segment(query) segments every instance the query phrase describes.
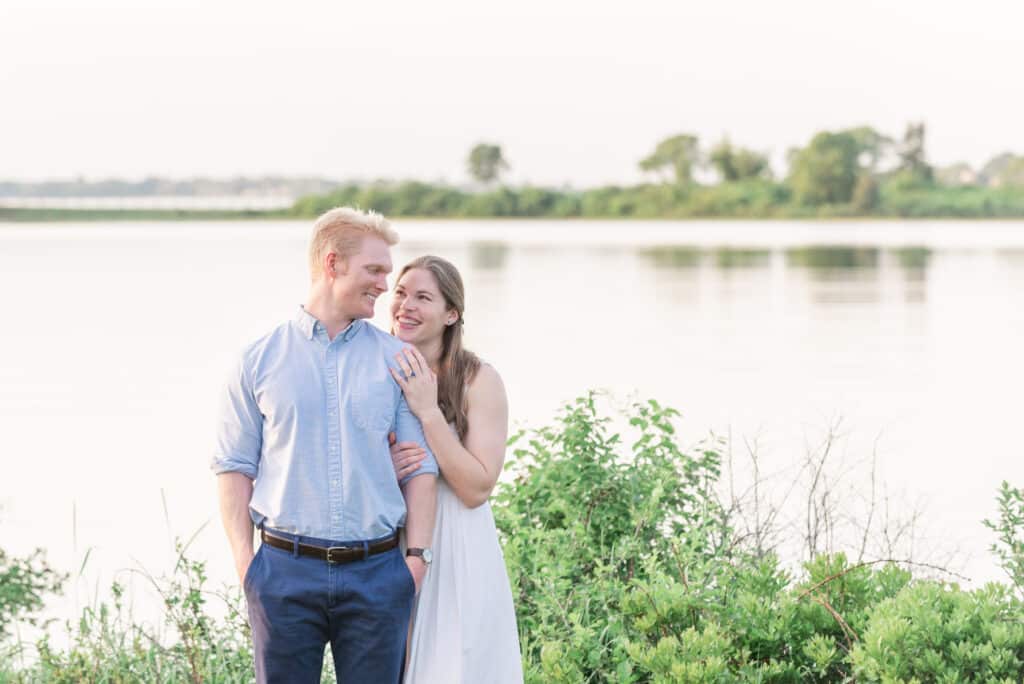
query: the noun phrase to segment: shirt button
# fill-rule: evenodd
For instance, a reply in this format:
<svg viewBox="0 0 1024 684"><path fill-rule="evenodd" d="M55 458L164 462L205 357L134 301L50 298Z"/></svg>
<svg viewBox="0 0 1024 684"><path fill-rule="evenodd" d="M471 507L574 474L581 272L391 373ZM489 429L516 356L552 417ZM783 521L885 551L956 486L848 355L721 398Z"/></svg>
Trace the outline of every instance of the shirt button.
<svg viewBox="0 0 1024 684"><path fill-rule="evenodd" d="M338 485L338 481L339 480L335 479L331 481L332 486L336 486Z"/></svg>

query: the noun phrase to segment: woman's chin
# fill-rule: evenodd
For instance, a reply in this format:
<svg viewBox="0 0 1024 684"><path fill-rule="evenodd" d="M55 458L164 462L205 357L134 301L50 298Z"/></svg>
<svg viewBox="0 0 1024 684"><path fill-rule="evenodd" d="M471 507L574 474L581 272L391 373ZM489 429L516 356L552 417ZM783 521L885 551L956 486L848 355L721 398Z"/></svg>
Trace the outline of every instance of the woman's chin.
<svg viewBox="0 0 1024 684"><path fill-rule="evenodd" d="M413 343L415 336L412 331L404 330L399 327L397 327L394 332L394 336L401 341L409 343Z"/></svg>

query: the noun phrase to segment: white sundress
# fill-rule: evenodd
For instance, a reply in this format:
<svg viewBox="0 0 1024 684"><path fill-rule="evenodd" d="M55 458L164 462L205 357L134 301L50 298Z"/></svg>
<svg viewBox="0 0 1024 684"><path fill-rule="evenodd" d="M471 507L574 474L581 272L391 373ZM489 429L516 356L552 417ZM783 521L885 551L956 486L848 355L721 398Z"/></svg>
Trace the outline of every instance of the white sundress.
<svg viewBox="0 0 1024 684"><path fill-rule="evenodd" d="M465 506L445 481L442 474L437 480L437 502L435 524L431 547L433 557L415 605L408 665L403 680L404 684L522 684L523 678L517 627L511 590L493 516L489 502L472 509Z"/></svg>

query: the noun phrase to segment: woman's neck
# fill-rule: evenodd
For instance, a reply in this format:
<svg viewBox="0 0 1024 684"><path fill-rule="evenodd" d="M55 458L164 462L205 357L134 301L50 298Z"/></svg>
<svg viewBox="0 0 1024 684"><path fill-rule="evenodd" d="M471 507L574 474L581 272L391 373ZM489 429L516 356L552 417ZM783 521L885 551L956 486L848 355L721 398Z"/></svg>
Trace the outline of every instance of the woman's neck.
<svg viewBox="0 0 1024 684"><path fill-rule="evenodd" d="M437 374L439 370L443 348L442 339L438 339L425 342L416 347L426 360L432 371Z"/></svg>

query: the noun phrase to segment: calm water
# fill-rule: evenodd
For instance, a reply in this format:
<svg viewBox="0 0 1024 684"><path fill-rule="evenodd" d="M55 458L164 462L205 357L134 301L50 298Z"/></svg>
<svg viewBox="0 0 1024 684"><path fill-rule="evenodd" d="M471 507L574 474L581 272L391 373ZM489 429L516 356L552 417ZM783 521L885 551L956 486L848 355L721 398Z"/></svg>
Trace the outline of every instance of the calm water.
<svg viewBox="0 0 1024 684"><path fill-rule="evenodd" d="M952 563L975 580L999 578L980 519L993 515L993 495L1001 479L1024 485L1024 461L1018 433L1024 373L1024 223L884 223L398 222L404 241L395 254L396 265L427 251L444 255L462 268L468 289L467 332L470 345L503 372L516 421L536 425L585 388L610 388L619 397L654 397L683 411L687 441L714 432L732 435L736 444L755 441L780 490L805 452L840 417L842 435L833 460L845 479L838 489L863 492L872 452L877 454L879 491L890 495L893 515L902 507L924 509L915 550ZM169 568L171 536L188 536L209 521L193 548L208 560L215 584L232 576L217 513L213 478L207 469L217 388L233 356L244 344L292 314L306 291L305 254L308 222L0 226L0 287L3 319L0 341L0 545L18 554L43 545L58 568L77 569L87 549L93 549L85 575L51 611L69 615L120 570L139 563L156 572ZM740 480L746 463L737 449Z"/></svg>

